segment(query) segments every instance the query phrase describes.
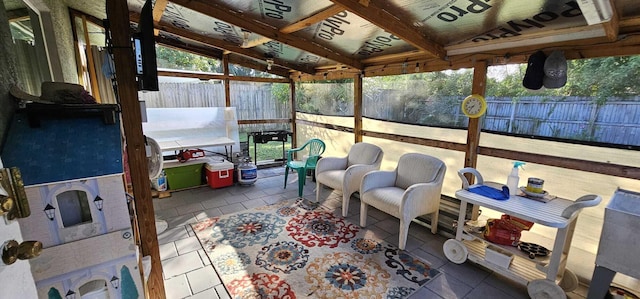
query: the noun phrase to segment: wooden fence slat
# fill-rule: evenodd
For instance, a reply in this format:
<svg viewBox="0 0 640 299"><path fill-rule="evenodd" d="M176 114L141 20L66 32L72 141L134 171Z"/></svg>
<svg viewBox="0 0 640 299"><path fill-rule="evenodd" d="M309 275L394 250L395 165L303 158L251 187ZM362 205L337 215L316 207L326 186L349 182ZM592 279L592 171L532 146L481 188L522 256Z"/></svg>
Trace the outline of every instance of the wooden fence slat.
<svg viewBox="0 0 640 299"><path fill-rule="evenodd" d="M488 107L482 129L487 130L532 135L595 141L599 142L640 146L640 99L630 100L609 99L604 105L596 105L591 98L565 97L559 100L546 96L530 96L516 99L487 97ZM464 97L438 97L407 101L400 100L407 91L396 89L381 89L363 93L363 116L378 119L403 120L409 121L413 118L421 116L422 111L416 110L422 107L430 107L443 101L450 101L446 114L450 115L450 125L459 125L466 126L467 119L460 114L459 104ZM160 83L160 92L142 94L141 98L145 99L147 107L225 107L224 85L208 82L195 83ZM272 83L231 82L231 103L236 109L239 120L277 119L290 119L289 102L284 103L277 101L271 93ZM247 124L242 127L247 130L263 129L265 124ZM331 84L323 84L321 88L331 88ZM283 124L273 124L278 127Z"/></svg>

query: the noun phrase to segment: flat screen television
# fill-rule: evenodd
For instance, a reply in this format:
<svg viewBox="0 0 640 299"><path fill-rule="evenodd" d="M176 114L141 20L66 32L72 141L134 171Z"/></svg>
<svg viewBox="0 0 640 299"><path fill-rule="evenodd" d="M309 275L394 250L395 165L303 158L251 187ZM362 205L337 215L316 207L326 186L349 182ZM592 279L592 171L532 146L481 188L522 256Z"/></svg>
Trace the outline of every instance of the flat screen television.
<svg viewBox="0 0 640 299"><path fill-rule="evenodd" d="M138 79L139 90L154 91L159 91L158 82L157 67L154 30L152 0L146 0L141 11L138 27L138 31L134 35L133 40L135 52L137 81Z"/></svg>

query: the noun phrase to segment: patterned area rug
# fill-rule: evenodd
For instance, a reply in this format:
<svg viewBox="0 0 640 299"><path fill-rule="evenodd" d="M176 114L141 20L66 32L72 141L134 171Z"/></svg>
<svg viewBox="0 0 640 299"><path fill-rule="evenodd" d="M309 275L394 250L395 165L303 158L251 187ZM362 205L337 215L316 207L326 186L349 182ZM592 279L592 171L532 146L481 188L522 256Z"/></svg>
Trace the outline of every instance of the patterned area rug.
<svg viewBox="0 0 640 299"><path fill-rule="evenodd" d="M429 263L416 258L393 245L374 238L374 233L335 215L322 206L302 199L281 202L277 204L208 219L191 225L232 298L404 298L409 296L440 272L430 268Z"/></svg>

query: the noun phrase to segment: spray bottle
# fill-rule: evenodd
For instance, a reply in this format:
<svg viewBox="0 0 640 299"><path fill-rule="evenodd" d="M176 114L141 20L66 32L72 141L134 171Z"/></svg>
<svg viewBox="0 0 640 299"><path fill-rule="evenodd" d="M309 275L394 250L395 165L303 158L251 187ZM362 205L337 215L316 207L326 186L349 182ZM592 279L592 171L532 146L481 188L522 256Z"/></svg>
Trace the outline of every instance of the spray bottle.
<svg viewBox="0 0 640 299"><path fill-rule="evenodd" d="M517 161L513 162L513 166L514 165L510 174L507 181L507 186L509 190L510 195L516 195L517 193L519 181L519 177L518 172L519 168L523 168L523 165L527 163L524 163L526 162Z"/></svg>

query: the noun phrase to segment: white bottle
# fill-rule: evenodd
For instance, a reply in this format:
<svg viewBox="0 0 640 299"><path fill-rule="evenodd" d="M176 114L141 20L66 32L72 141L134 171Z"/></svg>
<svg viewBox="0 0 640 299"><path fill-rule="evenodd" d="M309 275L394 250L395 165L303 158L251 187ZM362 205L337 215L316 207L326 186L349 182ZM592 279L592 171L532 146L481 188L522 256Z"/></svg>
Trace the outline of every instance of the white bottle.
<svg viewBox="0 0 640 299"><path fill-rule="evenodd" d="M507 182L507 186L509 189L510 196L513 196L518 194L519 178L518 171L520 167L526 163L523 162L517 161L513 163L514 165L509 176L508 177Z"/></svg>

